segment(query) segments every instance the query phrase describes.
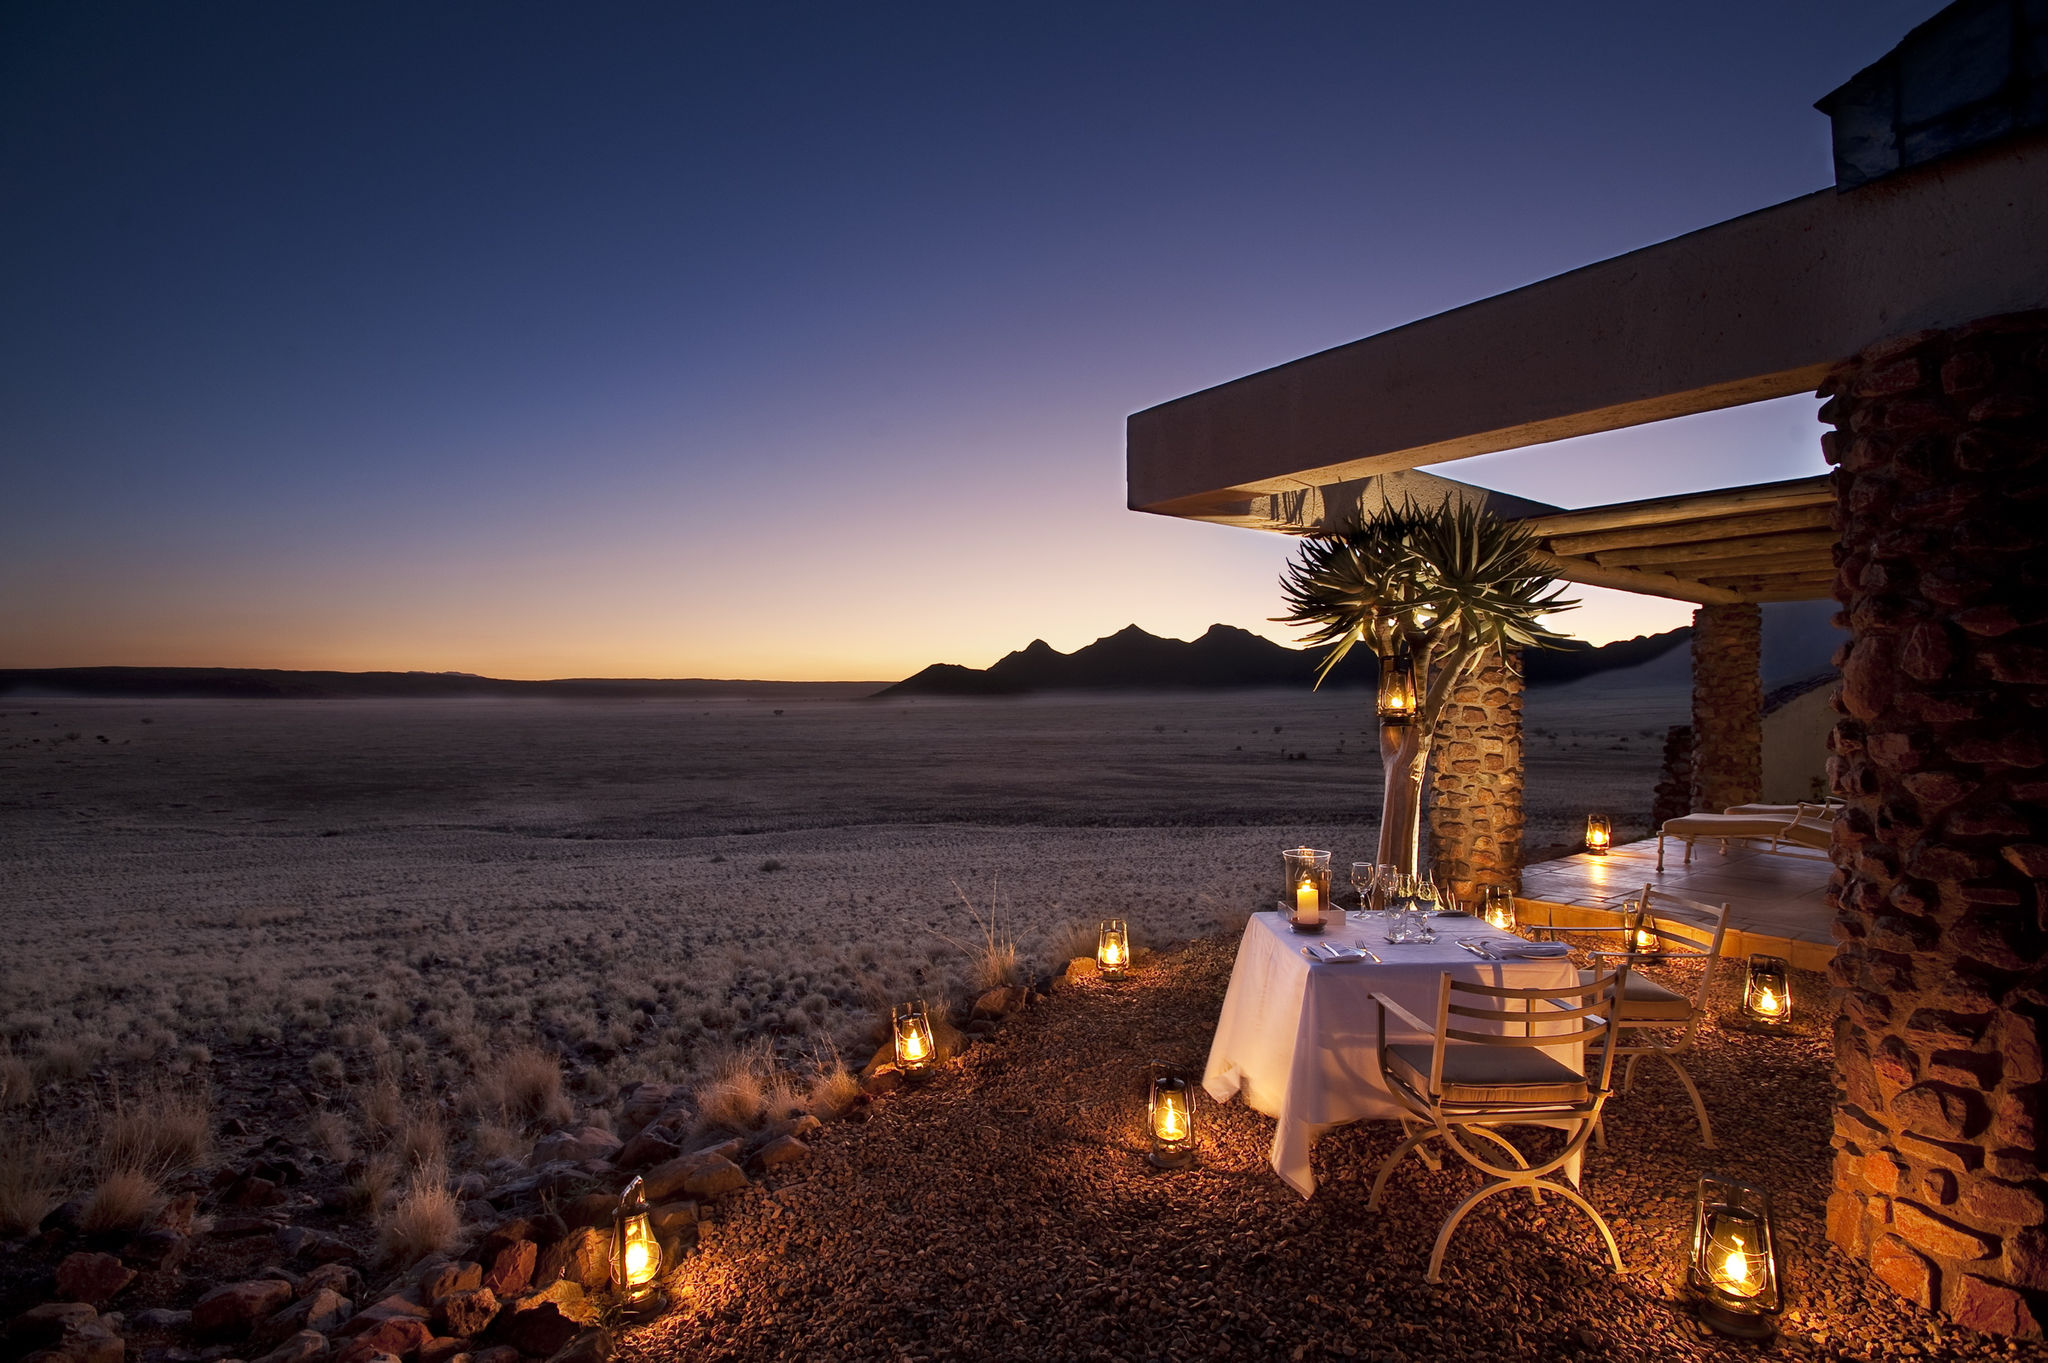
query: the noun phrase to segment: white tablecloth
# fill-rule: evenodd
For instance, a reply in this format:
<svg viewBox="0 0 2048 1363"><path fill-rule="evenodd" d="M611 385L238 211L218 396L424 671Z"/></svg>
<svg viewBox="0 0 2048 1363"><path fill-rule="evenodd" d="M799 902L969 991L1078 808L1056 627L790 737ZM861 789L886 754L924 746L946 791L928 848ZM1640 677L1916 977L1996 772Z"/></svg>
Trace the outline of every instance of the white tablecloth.
<svg viewBox="0 0 2048 1363"><path fill-rule="evenodd" d="M1405 1112L1385 1087L1376 1056L1380 1041L1372 992L1384 993L1426 1021L1434 1018L1442 975L1504 987L1562 989L1577 986L1576 970L1567 958L1486 961L1455 945L1456 940L1519 940L1476 919L1437 920L1434 944L1385 944L1383 921L1332 922L1321 935L1296 934L1278 912L1258 912L1245 929L1204 1075L1204 1089L1219 1102L1240 1095L1251 1108L1278 1119L1271 1160L1280 1177L1307 1198L1314 1190L1309 1147L1330 1126L1366 1119L1399 1119ZM1370 947L1384 963L1311 963L1299 950L1308 943ZM1432 1037L1408 1029L1390 1012L1388 1021L1401 1029L1391 1040L1426 1042ZM1577 1066L1580 1048L1576 1044L1554 1049L1559 1060Z"/></svg>

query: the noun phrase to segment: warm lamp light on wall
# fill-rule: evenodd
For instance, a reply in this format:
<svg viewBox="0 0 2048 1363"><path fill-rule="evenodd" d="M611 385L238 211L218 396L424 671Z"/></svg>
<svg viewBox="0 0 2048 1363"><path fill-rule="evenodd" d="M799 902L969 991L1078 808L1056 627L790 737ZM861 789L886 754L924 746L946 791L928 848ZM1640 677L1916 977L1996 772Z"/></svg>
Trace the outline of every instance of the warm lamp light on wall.
<svg viewBox="0 0 2048 1363"><path fill-rule="evenodd" d="M1699 1299L1701 1319L1719 1333L1745 1338L1766 1338L1775 1333L1775 1318L1782 1306L1773 1233L1771 1205L1767 1194L1749 1185L1710 1175L1701 1178L1697 1187L1692 1248L1688 1269L1688 1284Z"/></svg>
<svg viewBox="0 0 2048 1363"><path fill-rule="evenodd" d="M923 999L891 1008L891 1022L897 1066L908 1075L920 1075L930 1071L935 1059L935 1046L927 1008Z"/></svg>
<svg viewBox="0 0 2048 1363"><path fill-rule="evenodd" d="M1414 662L1411 653L1404 648L1391 657L1380 659L1380 675L1376 703L1377 717L1383 725L1404 725L1414 723L1419 711Z"/></svg>
<svg viewBox="0 0 2048 1363"><path fill-rule="evenodd" d="M1185 1077L1169 1069L1155 1065L1151 1080L1148 1105L1148 1122L1151 1145L1148 1160L1156 1169L1184 1169L1195 1162L1193 1087Z"/></svg>
<svg viewBox="0 0 2048 1363"><path fill-rule="evenodd" d="M1780 957L1759 954L1748 957L1742 1008L1743 1014L1752 1021L1770 1024L1784 1023L1790 1019L1792 1009L1788 963Z"/></svg>
<svg viewBox="0 0 2048 1363"><path fill-rule="evenodd" d="M1106 980L1120 980L1126 977L1131 961L1131 953L1128 929L1125 920L1108 920L1100 924L1096 957L1100 975Z"/></svg>
<svg viewBox="0 0 2048 1363"><path fill-rule="evenodd" d="M611 1277L613 1288L628 1314L641 1315L658 1312L663 1304L654 1284L662 1266L661 1248L652 1228L641 1178L635 1177L626 1187L614 1215L611 1261Z"/></svg>
<svg viewBox="0 0 2048 1363"><path fill-rule="evenodd" d="M1587 852L1594 855L1606 855L1610 849L1612 833L1610 818L1603 814L1589 814L1586 822L1585 845Z"/></svg>

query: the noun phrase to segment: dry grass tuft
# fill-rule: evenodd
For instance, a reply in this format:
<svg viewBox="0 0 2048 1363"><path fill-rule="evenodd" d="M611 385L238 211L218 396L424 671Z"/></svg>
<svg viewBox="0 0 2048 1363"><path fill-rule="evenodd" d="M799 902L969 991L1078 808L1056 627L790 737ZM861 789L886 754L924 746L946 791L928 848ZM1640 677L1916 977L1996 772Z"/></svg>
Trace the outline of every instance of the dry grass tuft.
<svg viewBox="0 0 2048 1363"><path fill-rule="evenodd" d="M308 1119L308 1137L311 1144L336 1163L344 1163L353 1156L352 1133L345 1116L330 1110L319 1110Z"/></svg>
<svg viewBox="0 0 2048 1363"><path fill-rule="evenodd" d="M0 1236L12 1237L33 1231L57 1201L59 1190L58 1174L48 1141L40 1137L28 1137L24 1132L8 1132L0 1142Z"/></svg>
<svg viewBox="0 0 2048 1363"><path fill-rule="evenodd" d="M471 1131L470 1146L473 1158L480 1164L500 1158L516 1158L524 1155L530 1148L530 1143L518 1129L495 1122L485 1121L477 1124Z"/></svg>
<svg viewBox="0 0 2048 1363"><path fill-rule="evenodd" d="M462 1228L457 1200L446 1187L442 1171L436 1167L415 1172L404 1191L378 1219L379 1244L385 1259L398 1265L409 1265L430 1254L446 1251L454 1244Z"/></svg>
<svg viewBox="0 0 2048 1363"><path fill-rule="evenodd" d="M211 1146L212 1116L210 1097L204 1089L181 1089L157 1084L146 1086L131 1102L116 1096L100 1119L103 1145L102 1168L112 1171L131 1169L155 1176L193 1166L203 1161Z"/></svg>
<svg viewBox="0 0 2048 1363"><path fill-rule="evenodd" d="M133 1167L116 1167L103 1174L92 1193L81 1218L81 1229L91 1234L138 1230L158 1205L160 1190L156 1177L144 1169Z"/></svg>
<svg viewBox="0 0 2048 1363"><path fill-rule="evenodd" d="M34 1091L34 1070L27 1061L9 1051L0 1051L0 1107L8 1107L25 1103Z"/></svg>
<svg viewBox="0 0 2048 1363"><path fill-rule="evenodd" d="M37 1058L36 1071L43 1082L84 1079L90 1072L95 1054L94 1049L79 1041L64 1040L48 1043Z"/></svg>
<svg viewBox="0 0 2048 1363"><path fill-rule="evenodd" d="M384 1142L399 1134L407 1118L405 1103L395 1078L388 1070L381 1068L376 1077L359 1092L363 1118L363 1127L374 1141Z"/></svg>
<svg viewBox="0 0 2048 1363"><path fill-rule="evenodd" d="M379 1155L365 1161L361 1167L348 1181L344 1189L345 1206L354 1214L378 1217L390 1203L398 1183L400 1167L390 1155Z"/></svg>
<svg viewBox="0 0 2048 1363"><path fill-rule="evenodd" d="M439 1110L430 1108L408 1114L399 1130L396 1141L396 1152L405 1164L414 1167L445 1167L447 1154L447 1134Z"/></svg>
<svg viewBox="0 0 2048 1363"><path fill-rule="evenodd" d="M472 1095L472 1103L479 1112L496 1115L507 1120L534 1126L567 1122L574 1113L562 1089L562 1076L559 1061L552 1055L533 1046L514 1048L480 1069Z"/></svg>
<svg viewBox="0 0 2048 1363"><path fill-rule="evenodd" d="M1047 939L1052 957L1051 965L1056 972L1076 957L1094 957L1099 946L1099 924L1078 920L1070 920Z"/></svg>
<svg viewBox="0 0 2048 1363"><path fill-rule="evenodd" d="M860 1079L841 1062L814 1077L805 1099L805 1108L822 1120L840 1116L853 1106L861 1092Z"/></svg>
<svg viewBox="0 0 2048 1363"><path fill-rule="evenodd" d="M971 984L976 993L1017 984L1021 978L1019 952L1014 938L1000 927L996 887L992 885L989 914L986 920L964 891L955 883L954 887L980 932L980 942L963 944L948 937L944 939L968 956Z"/></svg>

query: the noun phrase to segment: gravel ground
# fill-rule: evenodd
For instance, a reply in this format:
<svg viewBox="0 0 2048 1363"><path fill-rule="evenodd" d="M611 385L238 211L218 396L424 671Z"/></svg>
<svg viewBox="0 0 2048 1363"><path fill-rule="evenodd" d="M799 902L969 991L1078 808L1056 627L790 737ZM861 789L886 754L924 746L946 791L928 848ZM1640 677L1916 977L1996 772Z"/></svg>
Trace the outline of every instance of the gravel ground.
<svg viewBox="0 0 2048 1363"><path fill-rule="evenodd" d="M676 1312L619 1342L624 1360L1427 1359L1715 1359L1756 1357L1765 1350L1708 1336L1690 1315L1679 1287L1695 1179L1713 1168L1771 1189L1777 1199L1789 1300L1774 1356L1802 1358L2048 1358L2048 1350L1961 1332L1902 1302L1823 1240L1830 1090L1824 1034L1767 1038L1710 1028L1692 1065L1720 1130L1721 1150L1701 1150L1685 1098L1668 1073L1649 1072L1608 1110L1609 1151L1588 1156L1585 1192L1614 1225L1629 1272L1610 1274L1577 1211L1502 1197L1481 1205L1454 1238L1440 1288L1421 1280L1436 1227L1479 1177L1461 1164L1431 1174L1412 1161L1394 1178L1387 1211L1366 1211L1371 1173L1396 1137L1387 1123L1338 1130L1316 1146L1317 1197L1303 1202L1267 1166L1273 1122L1238 1105L1199 1107L1201 1167L1172 1175L1151 1172L1142 1157L1145 1062L1201 1066L1234 958L1235 939L1204 939L1146 966L1125 983L1066 985L925 1086L878 1100L864 1122L829 1126L803 1174L727 1203L675 1276Z"/></svg>

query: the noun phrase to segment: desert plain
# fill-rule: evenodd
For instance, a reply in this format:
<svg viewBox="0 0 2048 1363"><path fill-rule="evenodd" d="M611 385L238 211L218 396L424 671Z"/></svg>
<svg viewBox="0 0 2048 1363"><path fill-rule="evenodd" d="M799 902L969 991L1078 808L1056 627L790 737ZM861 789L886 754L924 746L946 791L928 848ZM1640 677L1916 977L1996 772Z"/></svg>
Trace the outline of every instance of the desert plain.
<svg viewBox="0 0 2048 1363"><path fill-rule="evenodd" d="M262 1057L269 1088L316 1104L374 1056L395 1051L429 1084L456 1086L485 1054L528 1040L571 1057L594 1090L639 1077L690 1078L734 1046L770 1047L792 1063L863 1042L891 999L960 997L993 935L1014 942L1027 975L1083 949L1100 918L1127 918L1138 945L1159 947L1231 926L1272 893L1282 845L1329 846L1339 864L1373 856L1380 779L1366 697L1355 691L1046 696L993 700L870 701L840 686L690 702L15 700L0 705L0 888L12 946L0 975L0 1037L18 1062L55 1076L126 1064L229 1067L244 1050ZM1589 809L1610 811L1623 838L1643 832L1666 725L1686 719L1685 687L1616 673L1528 695L1529 845L1568 844Z"/></svg>

